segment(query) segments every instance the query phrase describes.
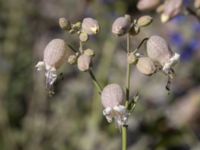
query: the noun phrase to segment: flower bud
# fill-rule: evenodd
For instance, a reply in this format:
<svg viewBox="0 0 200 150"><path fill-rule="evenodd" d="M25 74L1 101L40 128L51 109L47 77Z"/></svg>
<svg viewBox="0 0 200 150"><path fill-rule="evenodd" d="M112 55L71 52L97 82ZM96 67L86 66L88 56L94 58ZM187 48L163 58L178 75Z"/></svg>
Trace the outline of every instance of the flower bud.
<svg viewBox="0 0 200 150"><path fill-rule="evenodd" d="M117 84L110 84L105 87L104 88L101 94L101 100L102 104L105 108L109 107L114 108L114 107L119 105L123 103L124 101L124 94L122 88Z"/></svg>
<svg viewBox="0 0 200 150"><path fill-rule="evenodd" d="M129 64L132 64L136 62L137 60L137 59L134 53L132 52L133 53L129 53L128 56L127 60Z"/></svg>
<svg viewBox="0 0 200 150"><path fill-rule="evenodd" d="M140 0L137 5L137 8L142 11L149 11L154 9L159 5L160 1L161 0Z"/></svg>
<svg viewBox="0 0 200 150"><path fill-rule="evenodd" d="M196 9L200 8L200 0L195 0L194 2L194 6Z"/></svg>
<svg viewBox="0 0 200 150"><path fill-rule="evenodd" d="M77 56L75 55L70 55L68 58L68 63L71 64L75 64L77 60Z"/></svg>
<svg viewBox="0 0 200 150"><path fill-rule="evenodd" d="M88 71L91 65L91 57L87 55L83 54L79 56L77 62L78 69L81 71Z"/></svg>
<svg viewBox="0 0 200 150"><path fill-rule="evenodd" d="M82 32L84 32L88 34L89 35L97 34L99 32L99 28L100 28L98 23L97 20L96 20L92 18L85 18L84 20L83 18L82 27Z"/></svg>
<svg viewBox="0 0 200 150"><path fill-rule="evenodd" d="M166 22L170 20L172 18L176 16L180 13L182 9L183 1L181 0L175 0L177 1L172 0L168 0L166 1L165 1L164 5L164 9L162 14L161 15L161 22L165 23Z"/></svg>
<svg viewBox="0 0 200 150"><path fill-rule="evenodd" d="M139 71L140 72L145 75L152 75L154 72L155 74L156 68L152 60L148 57L142 57L140 58L139 58L137 63L136 66Z"/></svg>
<svg viewBox="0 0 200 150"><path fill-rule="evenodd" d="M68 31L71 29L71 25L70 21L64 18L59 18L59 24L61 28L62 29Z"/></svg>
<svg viewBox="0 0 200 150"><path fill-rule="evenodd" d="M149 25L153 20L154 19L150 16L143 16L138 19L137 24L139 27L143 27Z"/></svg>
<svg viewBox="0 0 200 150"><path fill-rule="evenodd" d="M94 50L90 49L86 49L85 51L84 49L84 55L90 56L94 56L95 55Z"/></svg>
<svg viewBox="0 0 200 150"><path fill-rule="evenodd" d="M128 33L131 27L131 21L129 17L127 17L129 15L127 15L124 17L118 17L114 22L112 25L112 33L117 35L120 36L124 35L124 34Z"/></svg>
<svg viewBox="0 0 200 150"><path fill-rule="evenodd" d="M80 41L82 42L86 42L88 39L88 34L84 32L81 32L79 36Z"/></svg>
<svg viewBox="0 0 200 150"><path fill-rule="evenodd" d="M51 67L55 67L56 69L60 67L64 62L66 58L66 50L70 48L66 45L66 44L64 40L60 39L53 39L53 40L49 42L44 51L44 60L45 64L51 66Z"/></svg>

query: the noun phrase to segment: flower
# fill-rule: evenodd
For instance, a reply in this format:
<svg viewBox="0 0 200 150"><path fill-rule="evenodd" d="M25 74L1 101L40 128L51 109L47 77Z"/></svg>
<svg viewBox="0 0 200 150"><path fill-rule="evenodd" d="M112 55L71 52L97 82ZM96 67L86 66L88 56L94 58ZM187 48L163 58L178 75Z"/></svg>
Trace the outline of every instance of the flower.
<svg viewBox="0 0 200 150"><path fill-rule="evenodd" d="M111 123L114 117L115 122L118 127L123 127L121 126L127 125L128 118L129 114L125 106L124 105L125 101L124 100L124 94L122 89L118 84L112 83L114 84L110 84L105 87L104 88L101 94L101 99L102 105L103 105L105 109L103 110L103 114L106 118L109 123Z"/></svg>
<svg viewBox="0 0 200 150"><path fill-rule="evenodd" d="M177 1L171 0L166 0L163 6L163 10L161 10L161 21L164 23L168 21L179 14L181 12L183 4L183 0L175 0Z"/></svg>
<svg viewBox="0 0 200 150"><path fill-rule="evenodd" d="M172 66L176 64L179 59L180 55L177 53L172 52L172 51L165 40L161 37L156 35L152 36L151 36L147 42L147 51L148 57L152 59L154 61L158 63L162 66L162 70L166 73L170 73L169 72Z"/></svg>
<svg viewBox="0 0 200 150"><path fill-rule="evenodd" d="M96 20L92 18L84 18L82 22L82 32L83 32L89 35L97 34L99 32L99 28L100 28L97 20Z"/></svg>
<svg viewBox="0 0 200 150"><path fill-rule="evenodd" d="M120 36L124 35L124 34L128 33L131 27L131 17L128 15L126 15L122 17L118 17L114 22L112 25L112 33L117 35Z"/></svg>
<svg viewBox="0 0 200 150"><path fill-rule="evenodd" d="M44 51L44 54L43 61L39 61L36 65L35 67L36 67L38 71L45 69L46 82L47 86L47 87L51 87L56 80L57 78L56 70L63 64L66 58L66 50L70 48L66 45L66 44L64 40L60 39L52 39L47 45Z"/></svg>
<svg viewBox="0 0 200 150"><path fill-rule="evenodd" d="M159 4L160 2L160 0L140 0L137 5L137 8L142 11L146 11L155 9Z"/></svg>

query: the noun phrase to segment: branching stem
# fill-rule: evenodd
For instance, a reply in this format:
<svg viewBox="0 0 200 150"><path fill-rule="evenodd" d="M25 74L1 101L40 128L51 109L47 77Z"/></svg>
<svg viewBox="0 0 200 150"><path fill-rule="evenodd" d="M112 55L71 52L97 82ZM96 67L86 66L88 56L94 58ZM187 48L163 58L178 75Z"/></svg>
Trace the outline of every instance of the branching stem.
<svg viewBox="0 0 200 150"><path fill-rule="evenodd" d="M97 89L99 94L101 94L101 93L103 89L102 87L96 78L92 70L93 69L89 69L88 71L90 76L91 77L93 82Z"/></svg>
<svg viewBox="0 0 200 150"><path fill-rule="evenodd" d="M127 65L126 80L126 102L125 104L127 108L128 106L130 94L130 78L131 70L131 66L128 62L127 60ZM127 150L127 130L128 126L124 125L122 128L122 150ZM128 55L131 51L130 50L130 35L128 32L127 37L127 57Z"/></svg>

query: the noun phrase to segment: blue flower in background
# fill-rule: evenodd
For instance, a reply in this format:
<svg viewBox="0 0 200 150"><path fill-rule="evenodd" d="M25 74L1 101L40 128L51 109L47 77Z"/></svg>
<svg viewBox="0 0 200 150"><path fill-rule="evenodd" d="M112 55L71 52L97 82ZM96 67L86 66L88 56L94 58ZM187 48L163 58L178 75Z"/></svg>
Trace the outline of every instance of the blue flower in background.
<svg viewBox="0 0 200 150"><path fill-rule="evenodd" d="M184 40L182 35L178 32L175 32L171 34L170 37L170 43L171 43L176 46L178 47L182 47L184 43Z"/></svg>
<svg viewBox="0 0 200 150"><path fill-rule="evenodd" d="M183 2L185 6L188 6L191 2L191 0L184 0Z"/></svg>
<svg viewBox="0 0 200 150"><path fill-rule="evenodd" d="M181 55L181 60L186 61L190 60L195 53L196 51L200 49L200 44L199 40L193 40L193 41L185 45L182 50Z"/></svg>

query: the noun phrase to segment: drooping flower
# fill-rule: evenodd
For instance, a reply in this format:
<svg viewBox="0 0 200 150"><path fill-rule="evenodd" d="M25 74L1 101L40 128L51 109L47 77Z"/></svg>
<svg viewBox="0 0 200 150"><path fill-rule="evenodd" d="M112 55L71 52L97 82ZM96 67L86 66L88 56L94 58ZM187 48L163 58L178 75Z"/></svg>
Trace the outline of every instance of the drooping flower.
<svg viewBox="0 0 200 150"><path fill-rule="evenodd" d="M82 27L81 25L82 31L83 32L89 35L97 34L98 33L100 28L97 20L96 20L92 18L84 18L82 22Z"/></svg>
<svg viewBox="0 0 200 150"><path fill-rule="evenodd" d="M109 123L111 123L114 118L116 124L118 127L122 127L123 125L127 125L128 118L129 114L125 106L124 105L125 101L124 100L124 94L122 89L118 84L114 84L114 83L106 86L103 90L101 95L101 99L102 105L103 105L105 109L103 110L103 114L106 118Z"/></svg>
<svg viewBox="0 0 200 150"><path fill-rule="evenodd" d="M147 42L147 51L148 57L152 59L154 61L158 63L162 66L162 70L166 73L169 73L170 69L176 64L179 59L180 55L179 54L172 51L170 47L169 47L167 43L162 37L155 35L153 36L151 36Z"/></svg>
<svg viewBox="0 0 200 150"><path fill-rule="evenodd" d="M56 70L63 64L66 59L66 53L69 48L65 42L64 40L60 39L52 39L47 45L44 51L43 61L39 61L36 65L35 67L36 67L38 71L45 69L46 83L48 88L52 86L56 80L57 78Z"/></svg>

